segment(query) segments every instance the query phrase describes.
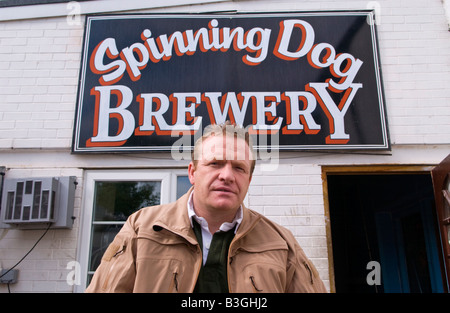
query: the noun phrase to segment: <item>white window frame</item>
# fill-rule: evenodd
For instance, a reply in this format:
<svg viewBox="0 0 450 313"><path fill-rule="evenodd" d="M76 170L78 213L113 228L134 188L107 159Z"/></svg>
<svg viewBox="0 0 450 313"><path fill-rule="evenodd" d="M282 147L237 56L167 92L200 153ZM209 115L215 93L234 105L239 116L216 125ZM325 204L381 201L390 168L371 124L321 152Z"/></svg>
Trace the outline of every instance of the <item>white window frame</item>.
<svg viewBox="0 0 450 313"><path fill-rule="evenodd" d="M80 218L80 223L77 259L80 265L80 285L75 285L74 292L83 292L86 288L89 259L89 254L91 242L91 233L95 186L96 181L161 181L161 204L165 204L175 200L176 192L176 177L182 175L187 175L187 170L177 169L160 170L148 169L128 169L126 170L89 170L85 172L83 197L82 202L82 210Z"/></svg>

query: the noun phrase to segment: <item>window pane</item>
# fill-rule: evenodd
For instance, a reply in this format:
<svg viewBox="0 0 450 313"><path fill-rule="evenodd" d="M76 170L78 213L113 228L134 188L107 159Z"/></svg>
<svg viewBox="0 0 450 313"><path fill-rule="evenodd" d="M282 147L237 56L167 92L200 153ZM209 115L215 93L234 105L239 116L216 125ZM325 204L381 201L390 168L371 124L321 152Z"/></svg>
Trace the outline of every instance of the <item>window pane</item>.
<svg viewBox="0 0 450 313"><path fill-rule="evenodd" d="M94 271L99 265L102 257L107 248L117 234L120 230L124 224L115 224L113 225L93 225L92 235L91 254L90 260L89 271Z"/></svg>
<svg viewBox="0 0 450 313"><path fill-rule="evenodd" d="M133 181L97 181L95 184L94 207L92 226L90 254L88 270L91 274L97 268L105 251L116 235L119 232L129 215L142 208L148 206L160 204L161 190L161 181L149 181L145 182Z"/></svg>
<svg viewBox="0 0 450 313"><path fill-rule="evenodd" d="M189 189L192 186L189 180L188 176L177 176L177 196L176 194L177 199L184 195Z"/></svg>
<svg viewBox="0 0 450 313"><path fill-rule="evenodd" d="M157 181L143 182L127 182L96 182L95 187L94 212L94 221L125 221L129 215L143 207L160 204L161 182Z"/></svg>

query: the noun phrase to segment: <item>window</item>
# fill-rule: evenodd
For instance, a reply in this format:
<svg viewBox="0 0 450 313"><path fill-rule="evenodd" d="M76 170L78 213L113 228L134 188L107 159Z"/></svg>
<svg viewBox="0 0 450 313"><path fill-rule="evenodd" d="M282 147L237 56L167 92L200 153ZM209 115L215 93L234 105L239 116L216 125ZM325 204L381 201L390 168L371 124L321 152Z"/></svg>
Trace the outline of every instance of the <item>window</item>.
<svg viewBox="0 0 450 313"><path fill-rule="evenodd" d="M89 283L105 251L125 222L129 215L144 207L166 203L174 201L185 193L191 187L185 170L158 171L146 170L131 171L127 170L121 171L90 171L86 173L83 215L81 230L80 262L83 275L81 285L77 291L82 291Z"/></svg>
<svg viewBox="0 0 450 313"><path fill-rule="evenodd" d="M177 190L176 197L177 199L187 192L188 190L191 186L188 176L183 175L179 175L178 177L177 175L176 190Z"/></svg>
<svg viewBox="0 0 450 313"><path fill-rule="evenodd" d="M90 254L88 270L88 282L99 265L102 257L107 248L121 228L128 216L144 207L160 204L161 190L161 181L95 181L95 187L91 233L91 237Z"/></svg>

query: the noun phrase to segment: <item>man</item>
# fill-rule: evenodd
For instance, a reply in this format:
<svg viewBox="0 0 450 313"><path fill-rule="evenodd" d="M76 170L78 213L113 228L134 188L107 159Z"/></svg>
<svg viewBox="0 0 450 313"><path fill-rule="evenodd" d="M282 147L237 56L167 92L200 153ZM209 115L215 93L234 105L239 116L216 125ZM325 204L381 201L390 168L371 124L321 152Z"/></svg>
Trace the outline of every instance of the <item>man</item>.
<svg viewBox="0 0 450 313"><path fill-rule="evenodd" d="M193 186L187 193L174 203L144 208L131 215L107 250L86 292L291 292L327 292L314 266L307 258L290 231L249 209L242 204L251 181L255 163L250 137L245 130L229 124L208 126L203 136L196 142L188 169L189 180Z"/></svg>

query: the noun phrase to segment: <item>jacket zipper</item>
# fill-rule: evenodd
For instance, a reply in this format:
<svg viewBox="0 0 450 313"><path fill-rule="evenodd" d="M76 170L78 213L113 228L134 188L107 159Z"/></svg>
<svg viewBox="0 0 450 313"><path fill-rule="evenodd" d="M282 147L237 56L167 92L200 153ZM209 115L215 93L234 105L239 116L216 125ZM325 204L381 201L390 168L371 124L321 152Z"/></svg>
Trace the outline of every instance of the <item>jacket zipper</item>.
<svg viewBox="0 0 450 313"><path fill-rule="evenodd" d="M170 284L168 292L172 292L173 290L174 288L177 293L178 291L178 282L177 277L178 273L176 272L173 273L173 278L171 284Z"/></svg>
<svg viewBox="0 0 450 313"><path fill-rule="evenodd" d="M167 225L155 223L153 226L154 227L156 226L166 230L174 234L175 235L180 237L184 239L188 244L188 246L191 245L197 246L197 252L199 248L201 251L201 249L198 244L196 244L190 240L190 239L180 232L173 230L166 226ZM202 266L202 256L200 252L200 265L198 268L195 281L194 281L191 292L193 292ZM171 289L170 287L169 292L170 292L175 285L176 288L177 293L178 291L178 282L177 277L178 273L173 273L174 275L173 280L171 284Z"/></svg>
<svg viewBox="0 0 450 313"><path fill-rule="evenodd" d="M255 283L254 278L253 276L250 276L250 279L253 287L256 292L260 292L264 290L262 290L257 288L257 287Z"/></svg>
<svg viewBox="0 0 450 313"><path fill-rule="evenodd" d="M230 252L233 250L231 249L234 243L237 241L235 236L230 244L228 251L228 257L229 261L227 267L227 277L229 293L231 293L233 292L231 288L230 280L230 276L229 274L231 265L234 259L234 256L236 256L238 252L238 251L233 255L231 256ZM242 238L248 234L255 226L259 220L259 217L245 232L238 237L238 239Z"/></svg>
<svg viewBox="0 0 450 313"><path fill-rule="evenodd" d="M107 289L106 288L109 282L110 276L115 265L116 261L116 257L123 253L125 249L125 246L121 246L123 247L113 255L110 262L112 262L112 263L108 271L108 273L106 277L105 281L103 285L103 289Z"/></svg>
<svg viewBox="0 0 450 313"><path fill-rule="evenodd" d="M314 282L313 281L313 275L312 271L309 266L307 262L303 262L304 265L308 271L310 275L310 282L312 286Z"/></svg>
<svg viewBox="0 0 450 313"><path fill-rule="evenodd" d="M201 270L201 268L203 264L202 252L198 253L200 256L200 264L197 271L197 274L196 274L194 283L192 287L191 293L194 292L194 291L196 284L197 281ZM198 244L197 247L197 252L199 248L201 250L200 246Z"/></svg>
<svg viewBox="0 0 450 313"><path fill-rule="evenodd" d="M114 254L112 258L114 258L119 255L123 253L125 248L126 247L122 247L122 249L121 249Z"/></svg>

